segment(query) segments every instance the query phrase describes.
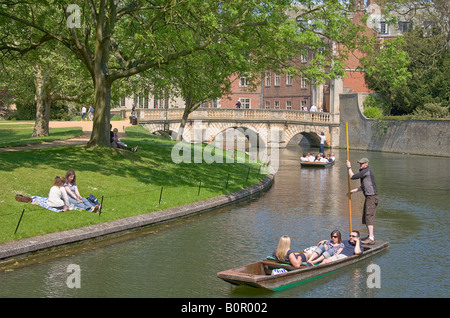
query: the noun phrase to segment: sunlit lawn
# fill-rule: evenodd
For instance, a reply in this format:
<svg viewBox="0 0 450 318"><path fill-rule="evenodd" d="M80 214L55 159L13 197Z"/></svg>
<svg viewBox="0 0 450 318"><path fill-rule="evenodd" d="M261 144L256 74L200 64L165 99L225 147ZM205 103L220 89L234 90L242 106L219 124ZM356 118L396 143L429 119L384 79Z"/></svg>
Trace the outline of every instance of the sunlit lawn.
<svg viewBox="0 0 450 318"><path fill-rule="evenodd" d="M0 242L14 240L103 222L177 206L235 191L260 181L264 176L259 173L260 164L253 163L202 163L185 163L175 164L171 157L172 148L177 142L150 135L142 126L127 127L127 138L121 139L132 146L139 145L139 152L119 151L110 148L77 146L49 148L35 150L0 153ZM14 196L18 194L47 197L55 175L63 176L69 167L76 171L78 186L82 196L86 197L93 193L100 201L103 195L104 204L101 215L84 211L52 212L41 207L15 201ZM14 232L24 208L25 212L16 235ZM161 187L163 189L160 203ZM225 151L219 151L229 156Z"/></svg>
<svg viewBox="0 0 450 318"><path fill-rule="evenodd" d="M7 147L12 147L23 146L63 139L73 138L81 135L82 131L81 127L61 128L54 128L50 129L50 136L44 137L31 137L34 127L34 122L4 122L0 124L0 148Z"/></svg>

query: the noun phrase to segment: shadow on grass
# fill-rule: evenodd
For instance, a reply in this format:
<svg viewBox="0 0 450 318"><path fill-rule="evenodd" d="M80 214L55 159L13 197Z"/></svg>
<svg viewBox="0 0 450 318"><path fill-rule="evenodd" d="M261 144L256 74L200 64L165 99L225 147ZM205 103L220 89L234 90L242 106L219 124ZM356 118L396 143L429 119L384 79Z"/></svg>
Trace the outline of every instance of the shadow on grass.
<svg viewBox="0 0 450 318"><path fill-rule="evenodd" d="M143 127L130 127L127 131L127 137L121 140L131 146L139 145L139 151L135 153L127 151L101 147L74 146L45 148L41 149L4 153L0 153L0 171L12 172L19 168L28 168L30 173L39 178L39 171L47 167L61 171L61 175L70 168L74 169L79 174L85 172L92 172L106 177L111 176L130 178L146 185L161 186L198 186L200 181L214 191L221 190L226 182L230 173L230 178L240 178L245 180L250 166L253 166L252 176L258 171L259 165L253 164L231 163L194 163L194 151L201 151L198 145L191 147L191 163L174 163L171 157L172 148L177 142L150 135ZM41 176L41 178L51 181L54 176ZM45 190L49 188L47 183ZM227 152L223 152L224 157Z"/></svg>
<svg viewBox="0 0 450 318"><path fill-rule="evenodd" d="M9 147L13 147L30 145L45 142L50 142L55 140L59 140L72 138L80 136L82 134L82 130L80 127L62 128L54 128L50 129L50 136L44 137L31 137L33 132L33 128L5 128L6 124L0 127L0 148Z"/></svg>

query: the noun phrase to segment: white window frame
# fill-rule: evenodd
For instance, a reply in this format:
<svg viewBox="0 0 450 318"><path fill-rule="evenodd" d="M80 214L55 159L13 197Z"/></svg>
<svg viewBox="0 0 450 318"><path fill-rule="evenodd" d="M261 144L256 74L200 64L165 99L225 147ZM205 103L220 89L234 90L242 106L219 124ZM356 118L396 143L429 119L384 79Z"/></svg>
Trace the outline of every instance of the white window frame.
<svg viewBox="0 0 450 318"><path fill-rule="evenodd" d="M287 100L286 103L286 108L287 110L291 110L292 108L292 101L291 100Z"/></svg>
<svg viewBox="0 0 450 318"><path fill-rule="evenodd" d="M286 73L286 86L292 86L293 84L293 80L292 76L289 75L289 73Z"/></svg>
<svg viewBox="0 0 450 318"><path fill-rule="evenodd" d="M251 99L249 98L239 98L239 100L241 104L241 108L243 108L250 109L251 107Z"/></svg>
<svg viewBox="0 0 450 318"><path fill-rule="evenodd" d="M280 78L280 74L275 74L275 81L274 85L275 87L279 87L280 85L280 81L281 83Z"/></svg>
<svg viewBox="0 0 450 318"><path fill-rule="evenodd" d="M380 29L379 33L382 35L389 35L389 24L385 21L381 21L379 22L380 24Z"/></svg>
<svg viewBox="0 0 450 318"><path fill-rule="evenodd" d="M280 101L276 100L274 102L274 109L280 109Z"/></svg>
<svg viewBox="0 0 450 318"><path fill-rule="evenodd" d="M239 82L239 87L248 87L249 85L248 81L249 81L247 77L243 76L241 76Z"/></svg>
<svg viewBox="0 0 450 318"><path fill-rule="evenodd" d="M304 77L302 77L301 82L301 89L307 89L308 87L308 83L306 78Z"/></svg>
<svg viewBox="0 0 450 318"><path fill-rule="evenodd" d="M265 78L265 85L266 87L270 87L271 85L271 73L268 71L266 71Z"/></svg>

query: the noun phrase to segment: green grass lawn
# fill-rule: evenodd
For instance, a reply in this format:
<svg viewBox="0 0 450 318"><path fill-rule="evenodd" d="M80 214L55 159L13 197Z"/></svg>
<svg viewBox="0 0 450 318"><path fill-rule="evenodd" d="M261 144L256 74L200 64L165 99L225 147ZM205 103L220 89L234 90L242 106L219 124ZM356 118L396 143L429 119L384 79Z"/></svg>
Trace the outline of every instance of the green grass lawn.
<svg viewBox="0 0 450 318"><path fill-rule="evenodd" d="M44 137L38 137L32 138L31 135L33 132L34 126L34 122L16 122L12 123L4 123L0 124L0 148L7 147L12 147L23 146L45 142L50 142L56 140L72 138L82 135L82 131L81 127L61 128L54 128L50 129L50 136Z"/></svg>
<svg viewBox="0 0 450 318"><path fill-rule="evenodd" d="M251 163L201 163L173 163L171 156L172 148L177 142L151 135L141 126L133 126L126 129L127 137L121 140L132 146L139 145L139 152L118 151L111 148L78 146L46 148L35 150L0 153L0 242L8 241L85 226L178 206L235 191L260 181L265 176L259 173L260 164ZM87 197L92 193L100 200L103 195L104 203L101 215L83 211L53 212L32 204L17 202L14 198L16 194L47 197L55 175L64 176L69 167L76 171L78 187L82 196ZM26 209L16 235L14 233L23 209ZM163 188L161 203L159 203L161 187ZM200 150L201 145L196 145L196 151ZM198 195L200 180L202 185ZM225 156L226 152L219 150Z"/></svg>

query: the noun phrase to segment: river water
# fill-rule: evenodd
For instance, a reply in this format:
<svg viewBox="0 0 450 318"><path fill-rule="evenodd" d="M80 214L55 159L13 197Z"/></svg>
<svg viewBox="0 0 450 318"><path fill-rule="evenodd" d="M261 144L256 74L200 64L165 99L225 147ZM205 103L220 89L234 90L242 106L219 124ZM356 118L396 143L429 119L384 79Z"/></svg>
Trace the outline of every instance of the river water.
<svg viewBox="0 0 450 318"><path fill-rule="evenodd" d="M447 269L448 257L450 174L450 159L386 153L351 151L351 160L355 171L359 157L368 157L375 174L380 197L375 226L375 238L391 242L388 251L334 273L280 292L271 292L243 286L233 286L217 278L216 272L260 260L271 253L281 235L290 235L294 251L316 244L318 240L329 238L329 233L335 229L341 230L343 237L347 239L349 226L347 190L346 151L336 150L337 164L329 169L319 170L301 168L298 160L302 152L309 150L296 146L280 149L280 165L273 187L260 197L215 211L166 224L146 228L124 239L100 246L92 245L40 263L0 273L0 297L181 297L185 298L198 297L207 298L270 297L281 298L306 297L448 297L450 280ZM352 195L352 227L367 235L365 228L361 223L362 193ZM68 288L71 275L70 265L79 266L79 288ZM367 269L370 264L379 265L376 280L380 288L374 288L366 283L374 271ZM359 181L352 181L352 188L359 186Z"/></svg>

